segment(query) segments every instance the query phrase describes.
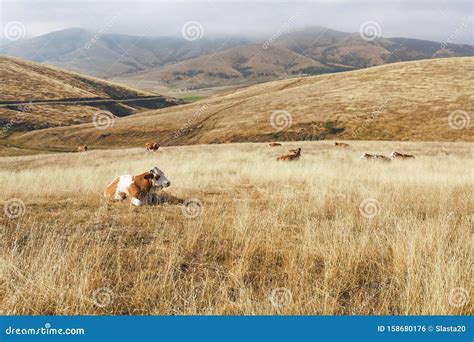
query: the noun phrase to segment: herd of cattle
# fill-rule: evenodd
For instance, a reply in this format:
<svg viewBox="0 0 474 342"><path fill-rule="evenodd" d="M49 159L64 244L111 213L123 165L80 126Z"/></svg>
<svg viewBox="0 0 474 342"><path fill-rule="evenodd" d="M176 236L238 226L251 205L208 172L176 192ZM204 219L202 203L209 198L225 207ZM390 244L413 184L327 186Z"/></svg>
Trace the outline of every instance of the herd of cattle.
<svg viewBox="0 0 474 342"><path fill-rule="evenodd" d="M364 153L360 158L364 160L372 160L386 162L391 162L391 158L396 159L415 159L414 155L400 153L396 151L393 151L390 156L390 158L383 155L375 154ZM301 155L301 148L296 149L292 149L288 151L291 153L282 155L277 158L278 161L294 161L299 159ZM347 143L335 142L335 147L340 148L348 148L351 146ZM268 145L272 147L282 146L282 143L273 142Z"/></svg>
<svg viewBox="0 0 474 342"><path fill-rule="evenodd" d="M155 202L157 192L162 189L170 186L170 182L164 174L157 166L148 171L137 175L124 175L114 178L107 186L104 192L104 196L108 199L115 201L129 199L131 204L135 206L139 206L143 204L151 204ZM396 159L414 159L415 156L395 151L391 153L390 158L383 155L364 153L360 158L364 160L372 160L386 162L390 162L391 158ZM300 159L302 148L288 150L289 153L277 157L277 161L295 161ZM156 143L151 143L147 142L144 149L148 152L155 152L159 149L160 145ZM351 146L347 143L335 142L335 147L340 148L348 148ZM77 147L77 152L87 152L88 148L85 144ZM283 146L281 143L273 142L268 145L271 147Z"/></svg>
<svg viewBox="0 0 474 342"><path fill-rule="evenodd" d="M390 158L383 155L375 154L364 153L360 158L364 160L373 160L385 162L390 162L391 158L396 159L415 159L414 155L400 153L396 151L393 151L390 156ZM277 158L278 161L295 161L299 159L301 155L301 148L288 150L291 153L282 155ZM157 143L148 142L144 144L146 152L155 152L159 149L160 145ZM347 143L335 142L335 147L340 148L348 148L351 146ZM89 148L85 145L80 145L77 149L78 152L87 152ZM277 142L273 142L268 145L272 147L282 146L282 144Z"/></svg>

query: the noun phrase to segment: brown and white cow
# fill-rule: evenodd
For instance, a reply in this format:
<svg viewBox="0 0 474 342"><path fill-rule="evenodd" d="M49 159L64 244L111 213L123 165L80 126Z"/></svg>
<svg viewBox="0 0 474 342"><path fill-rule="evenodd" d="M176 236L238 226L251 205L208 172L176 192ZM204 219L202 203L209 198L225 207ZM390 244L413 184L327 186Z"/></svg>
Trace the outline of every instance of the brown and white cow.
<svg viewBox="0 0 474 342"><path fill-rule="evenodd" d="M404 154L394 151L393 151L390 156L391 158L398 159L415 159L415 157L414 155Z"/></svg>
<svg viewBox="0 0 474 342"><path fill-rule="evenodd" d="M77 152L86 152L88 151L88 147L85 145L81 145L77 147Z"/></svg>
<svg viewBox="0 0 474 342"><path fill-rule="evenodd" d="M335 146L341 148L346 148L350 147L350 145L346 143L335 142Z"/></svg>
<svg viewBox="0 0 474 342"><path fill-rule="evenodd" d="M277 158L278 161L294 161L299 159L301 155L301 148L297 148L299 149L291 150L290 149L291 154L289 154L283 155Z"/></svg>
<svg viewBox="0 0 474 342"><path fill-rule="evenodd" d="M360 157L360 159L365 160L372 160L386 162L391 162L391 159L383 155L376 155L365 153Z"/></svg>
<svg viewBox="0 0 474 342"><path fill-rule="evenodd" d="M155 167L149 171L136 175L123 175L115 178L106 188L104 192L105 197L111 200L118 201L123 200L128 198L133 206L139 206L143 204L150 204L155 192L170 186L170 182L158 167Z"/></svg>
<svg viewBox="0 0 474 342"><path fill-rule="evenodd" d="M145 143L146 152L147 151L152 151L154 152L158 150L160 146L159 144L155 143L150 143L149 142Z"/></svg>
<svg viewBox="0 0 474 342"><path fill-rule="evenodd" d="M281 143L273 142L268 144L270 145L268 146L272 147L281 146L282 144Z"/></svg>
<svg viewBox="0 0 474 342"><path fill-rule="evenodd" d="M301 150L301 148L297 148L299 149L291 149L287 151L291 153L294 154L299 154Z"/></svg>

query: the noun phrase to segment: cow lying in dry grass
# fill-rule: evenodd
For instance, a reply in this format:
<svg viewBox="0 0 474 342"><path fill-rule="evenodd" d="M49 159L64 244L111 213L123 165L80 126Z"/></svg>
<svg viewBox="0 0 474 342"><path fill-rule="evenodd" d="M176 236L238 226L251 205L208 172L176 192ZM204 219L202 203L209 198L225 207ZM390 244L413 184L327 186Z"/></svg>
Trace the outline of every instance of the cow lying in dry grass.
<svg viewBox="0 0 474 342"><path fill-rule="evenodd" d="M341 148L346 148L350 147L350 145L346 143L335 142L335 146Z"/></svg>
<svg viewBox="0 0 474 342"><path fill-rule="evenodd" d="M408 154L404 154L394 151L393 151L390 156L391 158L398 159L415 159L415 156L413 155Z"/></svg>
<svg viewBox="0 0 474 342"><path fill-rule="evenodd" d="M284 155L283 155L277 158L278 161L294 161L299 159L301 155L301 148L297 148L299 149L289 150L292 153Z"/></svg>
<svg viewBox="0 0 474 342"><path fill-rule="evenodd" d="M146 144L145 142L145 147L147 152L151 151L155 152L159 149L160 145L156 143L151 143L147 142Z"/></svg>
<svg viewBox="0 0 474 342"><path fill-rule="evenodd" d="M383 155L376 155L365 153L360 157L360 159L365 160L372 160L386 162L391 162L391 159Z"/></svg>
<svg viewBox="0 0 474 342"><path fill-rule="evenodd" d="M88 147L85 145L81 145L77 147L77 152L86 152L88 151Z"/></svg>
<svg viewBox="0 0 474 342"><path fill-rule="evenodd" d="M106 188L103 195L110 200L119 201L128 198L133 206L139 206L143 203L150 204L154 193L155 192L170 186L170 182L159 168L155 167L149 171L136 175L123 175L115 178Z"/></svg>

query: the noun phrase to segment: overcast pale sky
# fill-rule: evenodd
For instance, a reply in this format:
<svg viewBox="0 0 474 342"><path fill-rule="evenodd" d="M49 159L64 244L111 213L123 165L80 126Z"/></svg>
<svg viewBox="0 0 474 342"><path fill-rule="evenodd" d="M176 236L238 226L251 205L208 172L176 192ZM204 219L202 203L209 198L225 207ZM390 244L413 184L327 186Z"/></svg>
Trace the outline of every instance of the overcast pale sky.
<svg viewBox="0 0 474 342"><path fill-rule="evenodd" d="M363 22L374 21L379 25L382 37L405 37L473 44L473 1L455 0L440 0L436 1L420 0L357 0L347 1L341 0L280 2L276 1L180 1L137 1L85 0L81 1L59 0L40 1L12 0L1 0L1 37L5 37L9 22L20 22L27 37L40 35L49 32L71 27L80 27L95 31L151 36L180 36L185 22L196 21L203 27L203 36L224 35L272 35L283 27L287 31L309 26L322 26L348 32L358 32Z"/></svg>

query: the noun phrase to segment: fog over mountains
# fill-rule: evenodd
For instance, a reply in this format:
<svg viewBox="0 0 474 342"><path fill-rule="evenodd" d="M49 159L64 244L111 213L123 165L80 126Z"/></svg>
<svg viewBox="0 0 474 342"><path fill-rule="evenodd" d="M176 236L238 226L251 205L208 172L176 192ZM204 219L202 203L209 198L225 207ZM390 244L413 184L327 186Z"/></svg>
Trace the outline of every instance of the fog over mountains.
<svg viewBox="0 0 474 342"><path fill-rule="evenodd" d="M103 79L111 79L144 89L151 90L159 86L177 89L197 89L211 87L245 85L299 76L323 74L358 69L395 62L447 57L474 56L474 49L473 45L451 44L408 38L389 38L365 39L358 33L348 33L321 27L314 27L290 32L281 32L267 39L242 37L204 37L194 40L185 39L181 37L147 37L108 33L98 34L79 28L71 28L7 44L1 47L2 54L10 55L75 71Z"/></svg>

